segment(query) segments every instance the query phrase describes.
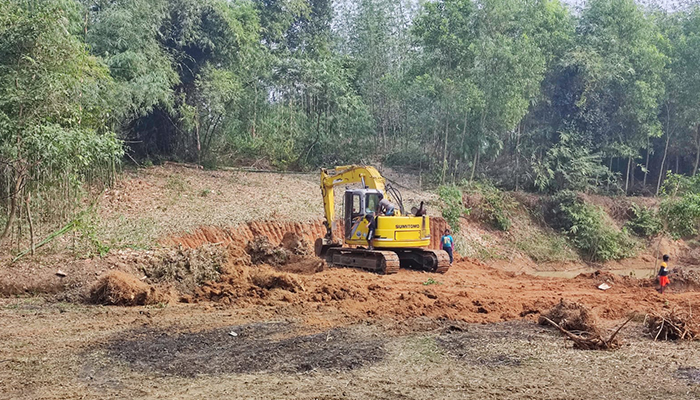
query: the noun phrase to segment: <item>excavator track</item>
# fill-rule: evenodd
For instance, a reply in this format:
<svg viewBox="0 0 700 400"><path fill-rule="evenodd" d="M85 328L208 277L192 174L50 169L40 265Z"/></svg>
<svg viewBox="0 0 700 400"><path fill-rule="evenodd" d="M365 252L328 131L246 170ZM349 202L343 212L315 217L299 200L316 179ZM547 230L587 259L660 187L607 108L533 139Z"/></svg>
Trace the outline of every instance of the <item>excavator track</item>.
<svg viewBox="0 0 700 400"><path fill-rule="evenodd" d="M450 266L450 262L448 253L442 250L431 250L416 248L412 249L398 249L394 252L399 256L401 267L411 269L435 273L443 273L447 272Z"/></svg>
<svg viewBox="0 0 700 400"><path fill-rule="evenodd" d="M331 265L342 267L358 268L381 274L393 274L397 273L400 267L400 260L398 255L392 251L387 251L369 250L356 248L338 247L331 247L326 251L324 259Z"/></svg>

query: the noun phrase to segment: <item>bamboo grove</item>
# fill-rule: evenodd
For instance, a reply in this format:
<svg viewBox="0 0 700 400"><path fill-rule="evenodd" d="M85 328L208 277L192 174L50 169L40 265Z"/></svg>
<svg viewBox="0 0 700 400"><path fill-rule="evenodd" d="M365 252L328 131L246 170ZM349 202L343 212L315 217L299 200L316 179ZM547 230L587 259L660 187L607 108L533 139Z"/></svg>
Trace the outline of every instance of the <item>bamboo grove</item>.
<svg viewBox="0 0 700 400"><path fill-rule="evenodd" d="M700 162L700 11L692 2L657 3L628 0L595 0L567 2L556 0L338 0L8 0L0 3L0 199L3 210L2 238L8 235L17 221L50 220L61 209L59 221L70 220L86 183L109 184L122 161L144 165L170 160L198 163L203 166L234 165L302 170L343 163L374 162L415 170L437 183L485 179L502 188L553 193L564 189L626 194L657 194L667 173L696 175Z"/></svg>

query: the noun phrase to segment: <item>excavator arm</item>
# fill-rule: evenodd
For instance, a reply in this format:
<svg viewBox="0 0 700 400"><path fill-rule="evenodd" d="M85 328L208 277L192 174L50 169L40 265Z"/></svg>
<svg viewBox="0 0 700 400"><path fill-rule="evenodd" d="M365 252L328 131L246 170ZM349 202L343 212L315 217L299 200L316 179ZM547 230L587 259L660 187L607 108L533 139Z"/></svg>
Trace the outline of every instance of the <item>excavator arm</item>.
<svg viewBox="0 0 700 400"><path fill-rule="evenodd" d="M375 168L370 166L364 166L350 165L326 169L321 169L321 188L324 205L325 219L325 223L327 230L326 239L332 241L333 230L332 225L335 218L335 202L333 189L337 185L358 183L362 183L366 188L378 190L386 194L385 184L385 180Z"/></svg>

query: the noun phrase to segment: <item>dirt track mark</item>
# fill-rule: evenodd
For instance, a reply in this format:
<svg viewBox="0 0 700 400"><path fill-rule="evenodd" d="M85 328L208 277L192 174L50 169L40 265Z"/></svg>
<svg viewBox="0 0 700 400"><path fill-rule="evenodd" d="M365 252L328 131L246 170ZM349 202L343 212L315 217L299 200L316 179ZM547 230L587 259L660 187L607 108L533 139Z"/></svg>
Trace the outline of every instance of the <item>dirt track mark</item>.
<svg viewBox="0 0 700 400"><path fill-rule="evenodd" d="M319 370L330 371L348 371L382 360L385 356L384 341L380 339L359 340L351 329L339 328L311 335L288 336L296 329L289 323L261 323L235 326L203 332L171 334L163 330L137 329L128 334L126 339L113 341L107 347L106 351L109 358L125 362L135 369L144 372L189 377L201 375L211 375L266 372L297 373Z"/></svg>

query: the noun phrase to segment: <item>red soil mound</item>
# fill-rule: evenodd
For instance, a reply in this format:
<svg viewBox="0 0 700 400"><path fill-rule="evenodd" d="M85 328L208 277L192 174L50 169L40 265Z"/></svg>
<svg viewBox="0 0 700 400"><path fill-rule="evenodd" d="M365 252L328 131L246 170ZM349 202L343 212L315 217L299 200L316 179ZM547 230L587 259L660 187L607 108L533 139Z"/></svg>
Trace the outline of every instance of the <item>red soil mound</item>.
<svg viewBox="0 0 700 400"><path fill-rule="evenodd" d="M132 275L119 271L113 271L102 277L93 287L90 292L90 301L95 304L109 305L130 306L154 304L165 301L169 298L154 287L142 282Z"/></svg>
<svg viewBox="0 0 700 400"><path fill-rule="evenodd" d="M331 308L338 311L338 315L353 319L380 318L408 319L422 316L434 318L472 322L494 322L525 318L534 320L564 299L582 304L601 319L617 319L626 317L631 312L648 313L663 309L671 300L698 305L700 300L693 292L660 295L653 290L653 280L623 277L601 271L581 275L574 279L544 278L492 269L477 261L464 258L458 259L446 274L438 275L401 269L398 274L382 276L356 270L337 268L325 269L322 261L312 256L300 256L289 250L295 248L303 254L304 243L324 233L321 224L250 223L234 230L203 228L194 234L172 240L183 245L194 245L206 241L229 243L230 263L221 270L221 280L202 285L187 301L212 301L237 306L293 307L295 315L309 315L314 310ZM251 262L252 254L244 252L246 245L257 236L252 232L264 233L267 240L257 239L262 242L283 244L269 248L284 252L286 259L279 263L265 261L257 267ZM436 219L432 225L433 237L438 237L443 221ZM612 288L605 291L597 289L602 282L607 282Z"/></svg>
<svg viewBox="0 0 700 400"><path fill-rule="evenodd" d="M324 237L327 232L322 220L318 220L306 223L291 222L261 222L257 221L239 225L232 228L210 227L202 227L191 233L174 236L161 240L160 244L164 246L182 246L188 248L196 248L204 244L213 243L243 247L257 236L266 236L271 243L281 243L287 234L311 244L318 238ZM444 218L430 217L431 231L431 243L430 248L439 248L439 241L442 234L448 226ZM342 221L336 221L337 228L335 232L343 232Z"/></svg>

